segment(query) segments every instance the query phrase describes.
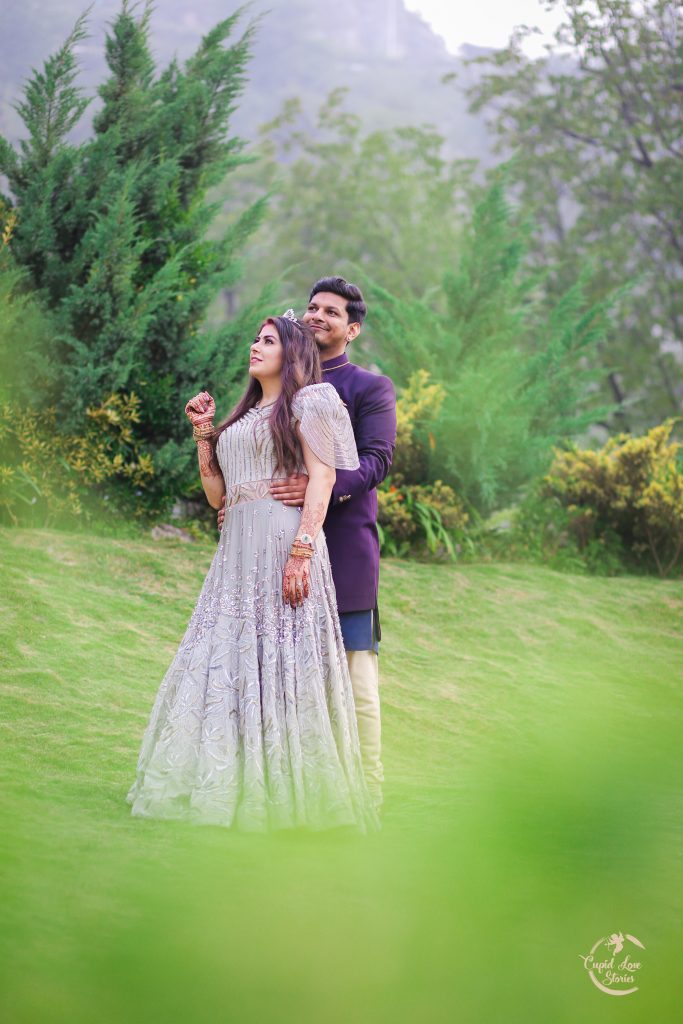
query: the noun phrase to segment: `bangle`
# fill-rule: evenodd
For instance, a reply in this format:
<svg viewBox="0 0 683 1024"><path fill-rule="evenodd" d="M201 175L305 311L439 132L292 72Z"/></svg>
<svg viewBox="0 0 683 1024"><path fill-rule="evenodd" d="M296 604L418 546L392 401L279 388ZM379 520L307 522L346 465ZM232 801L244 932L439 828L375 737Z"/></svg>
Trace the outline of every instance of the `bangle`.
<svg viewBox="0 0 683 1024"><path fill-rule="evenodd" d="M209 438L214 434L214 428L212 423L204 423L206 424L194 425L193 428L193 439L196 441Z"/></svg>
<svg viewBox="0 0 683 1024"><path fill-rule="evenodd" d="M292 544L290 551L290 555L293 557L311 558L314 552L312 546L313 545L303 544L295 540Z"/></svg>

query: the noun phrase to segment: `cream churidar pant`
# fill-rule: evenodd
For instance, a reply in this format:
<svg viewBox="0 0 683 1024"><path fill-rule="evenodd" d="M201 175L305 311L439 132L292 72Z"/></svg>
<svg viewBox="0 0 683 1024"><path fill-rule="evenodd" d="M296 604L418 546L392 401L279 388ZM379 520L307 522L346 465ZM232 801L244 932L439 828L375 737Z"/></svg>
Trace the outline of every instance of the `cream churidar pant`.
<svg viewBox="0 0 683 1024"><path fill-rule="evenodd" d="M346 653L353 690L362 760L368 788L377 807L382 801L383 766L380 759L381 751L381 732L378 658L374 650L348 651Z"/></svg>

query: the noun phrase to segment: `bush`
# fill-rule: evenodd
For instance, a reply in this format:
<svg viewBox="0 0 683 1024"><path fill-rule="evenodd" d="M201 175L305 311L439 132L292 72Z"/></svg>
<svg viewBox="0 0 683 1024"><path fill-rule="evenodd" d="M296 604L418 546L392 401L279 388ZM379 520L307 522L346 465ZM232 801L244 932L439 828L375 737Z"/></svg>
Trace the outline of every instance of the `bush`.
<svg viewBox="0 0 683 1024"><path fill-rule="evenodd" d="M679 464L680 443L668 443L675 420L670 418L641 437L620 434L609 440L600 451L581 450L574 446L566 451L555 450L555 460L543 483L543 494L558 501L569 513L568 527L576 537L580 551L586 550L592 542L613 536L618 537L627 555L637 561L653 563L661 577L667 576L679 566L683 549L683 473Z"/></svg>
<svg viewBox="0 0 683 1024"><path fill-rule="evenodd" d="M404 388L400 389L397 400L397 444L391 474L378 489L378 526L382 551L394 555L447 555L453 559L465 540L464 532L469 516L454 490L439 480L428 484L430 456L436 445L430 426L438 416L446 393L441 384L431 382L429 373L425 370L419 370L410 376Z"/></svg>
<svg viewBox="0 0 683 1024"><path fill-rule="evenodd" d="M434 451L436 443L432 429L440 414L446 394L444 386L431 380L430 374L422 368L414 372L408 379L404 387L400 388L397 399L397 438L391 476L412 483L424 483L428 479L430 455Z"/></svg>
<svg viewBox="0 0 683 1024"><path fill-rule="evenodd" d="M467 541L465 530L469 517L454 491L439 480L433 484L421 485L392 484L384 485L378 490L378 525L382 550L389 555L447 555L453 559Z"/></svg>
<svg viewBox="0 0 683 1024"><path fill-rule="evenodd" d="M495 561L500 559L540 563L559 571L612 576L624 572L626 567L622 545L619 537L611 531L606 531L602 536L593 538L581 549L571 526L571 514L557 499L541 493L543 481L536 481L518 505L498 512L483 523L473 538L482 559Z"/></svg>
<svg viewBox="0 0 683 1024"><path fill-rule="evenodd" d="M145 490L155 474L151 457L141 450L133 434L133 426L139 420L139 402L136 395L113 395L98 407L86 410L86 427L77 435L60 433L55 408L50 408L41 414L5 404L0 407L0 515L4 521L17 525L47 526L59 522L89 521L99 513L117 512L142 518L145 514Z"/></svg>
<svg viewBox="0 0 683 1024"><path fill-rule="evenodd" d="M663 578L680 568L683 551L683 475L680 464L680 443L668 443L675 420L669 419L639 438L621 434L612 438L599 450L579 449L576 445L564 450L555 449L553 463L548 473L535 485L515 512L513 525L507 534L489 535L488 547L513 556L538 559L559 568L570 568L611 575L626 570L656 571Z"/></svg>

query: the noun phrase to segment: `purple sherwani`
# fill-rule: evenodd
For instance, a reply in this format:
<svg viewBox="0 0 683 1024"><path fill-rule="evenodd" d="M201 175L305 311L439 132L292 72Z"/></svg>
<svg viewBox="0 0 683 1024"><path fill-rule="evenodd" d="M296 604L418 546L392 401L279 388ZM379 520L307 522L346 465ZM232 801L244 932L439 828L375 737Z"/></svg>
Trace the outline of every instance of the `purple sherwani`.
<svg viewBox="0 0 683 1024"><path fill-rule="evenodd" d="M388 377L373 373L351 363L345 353L322 363L324 381L333 384L347 408L353 428L360 462L358 470L337 470L336 480L324 525L338 605L339 613L374 609L377 605L379 574L379 540L376 522L377 514L377 497L375 488L384 480L390 469L396 438L396 400L394 386Z"/></svg>

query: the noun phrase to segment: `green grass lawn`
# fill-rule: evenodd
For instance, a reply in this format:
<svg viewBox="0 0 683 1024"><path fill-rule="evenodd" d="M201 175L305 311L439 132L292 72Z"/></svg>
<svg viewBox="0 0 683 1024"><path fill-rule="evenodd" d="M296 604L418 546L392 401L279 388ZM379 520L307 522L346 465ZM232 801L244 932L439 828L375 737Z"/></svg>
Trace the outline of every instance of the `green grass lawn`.
<svg viewBox="0 0 683 1024"><path fill-rule="evenodd" d="M602 1022L676 1019L681 998L682 820L680 737L683 725L683 583L639 578L587 578L520 564L434 566L394 561L383 562L381 663L386 810L381 834L364 839L346 834L247 836L221 828L133 818L125 801L154 695L185 629L213 550L211 545L12 530L0 532L2 564L2 838L1 1019L8 1024L155 1021L323 1024L437 1022ZM638 992L622 999L605 996L592 985L580 959L601 936L622 930L645 943Z"/></svg>

